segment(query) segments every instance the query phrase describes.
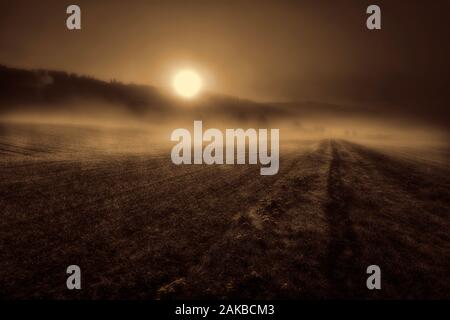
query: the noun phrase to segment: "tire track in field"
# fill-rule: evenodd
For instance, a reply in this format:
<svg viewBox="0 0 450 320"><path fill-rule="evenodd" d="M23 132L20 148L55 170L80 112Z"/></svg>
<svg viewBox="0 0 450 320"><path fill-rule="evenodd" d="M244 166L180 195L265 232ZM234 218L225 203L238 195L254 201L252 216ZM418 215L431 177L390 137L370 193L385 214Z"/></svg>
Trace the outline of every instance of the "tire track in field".
<svg viewBox="0 0 450 320"><path fill-rule="evenodd" d="M448 296L450 247L448 205L446 201L449 197L441 197L442 193L448 193L448 189L442 187L448 180L446 175L438 176L435 172L427 170L427 166L387 155L379 151L349 141L338 141L342 155L347 159L344 164L343 178L354 196L350 210L353 223L357 228L362 255L359 263L363 269L372 264L377 264L382 268L383 290L378 292L370 292L364 288L363 297L406 298L440 298ZM361 274L366 271L361 269Z"/></svg>
<svg viewBox="0 0 450 320"><path fill-rule="evenodd" d="M361 288L365 283L361 281L362 277L358 276L364 272L359 265L361 250L356 232L355 232L350 214L350 208L353 200L353 196L352 192L342 179L342 167L341 146L335 141L331 141L332 157L329 170L327 188L329 199L325 208L328 219L330 234L330 243L328 247L327 264L327 272L331 286L331 290L335 296L340 298L347 297L347 298L360 296Z"/></svg>

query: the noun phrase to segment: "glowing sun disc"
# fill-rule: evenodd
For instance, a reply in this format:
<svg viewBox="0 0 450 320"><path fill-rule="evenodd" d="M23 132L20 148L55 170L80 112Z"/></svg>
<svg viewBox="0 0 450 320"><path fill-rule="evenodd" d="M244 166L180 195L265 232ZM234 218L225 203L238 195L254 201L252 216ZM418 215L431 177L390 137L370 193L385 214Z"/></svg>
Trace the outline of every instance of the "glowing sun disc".
<svg viewBox="0 0 450 320"><path fill-rule="evenodd" d="M202 86L202 81L199 75L195 72L191 70L185 70L178 72L175 76L173 80L173 86L177 94L181 96L186 98L190 98L196 96L199 92Z"/></svg>

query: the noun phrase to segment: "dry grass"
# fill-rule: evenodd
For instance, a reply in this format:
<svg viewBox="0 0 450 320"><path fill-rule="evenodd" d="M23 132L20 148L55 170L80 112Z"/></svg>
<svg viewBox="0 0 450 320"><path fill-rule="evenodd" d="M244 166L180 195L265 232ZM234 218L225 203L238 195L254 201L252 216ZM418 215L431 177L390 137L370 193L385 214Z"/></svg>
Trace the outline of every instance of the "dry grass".
<svg viewBox="0 0 450 320"><path fill-rule="evenodd" d="M438 165L415 161L405 153L401 157L345 141L298 141L289 152L283 152L279 174L271 177L259 176L259 166L174 166L167 153L108 153L77 149L76 143L70 148L61 147L53 140L48 144L39 143L39 135L33 141L11 140L9 133L1 135L0 200L0 294L2 298L106 298L110 299L181 298L450 298L450 227L448 162ZM65 268L72 263L82 268L82 291L75 292L65 289ZM366 266L378 264L382 271L382 291L375 292L365 289Z"/></svg>

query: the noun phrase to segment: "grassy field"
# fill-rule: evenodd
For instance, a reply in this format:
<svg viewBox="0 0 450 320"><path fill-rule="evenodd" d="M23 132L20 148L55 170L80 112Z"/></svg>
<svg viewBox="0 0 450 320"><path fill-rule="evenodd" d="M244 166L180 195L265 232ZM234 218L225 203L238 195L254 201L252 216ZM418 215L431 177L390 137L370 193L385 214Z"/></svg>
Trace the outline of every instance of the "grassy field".
<svg viewBox="0 0 450 320"><path fill-rule="evenodd" d="M259 176L259 166L239 165L208 166L204 165L176 166L171 163L169 150L155 146L151 152L119 152L109 145L108 152L86 144L92 133L76 128L64 129L71 141L56 129L43 132L38 128L13 129L2 124L0 131L0 298L115 299L234 298L450 298L450 209L448 149L424 151L408 149L374 147L338 139L292 141L288 149L281 150L280 171L276 176ZM382 291L369 291L366 287L366 267L372 264L380 265L382 273ZM66 267L72 264L80 265L82 272L82 291L66 290ZM128 136L119 133L122 140Z"/></svg>

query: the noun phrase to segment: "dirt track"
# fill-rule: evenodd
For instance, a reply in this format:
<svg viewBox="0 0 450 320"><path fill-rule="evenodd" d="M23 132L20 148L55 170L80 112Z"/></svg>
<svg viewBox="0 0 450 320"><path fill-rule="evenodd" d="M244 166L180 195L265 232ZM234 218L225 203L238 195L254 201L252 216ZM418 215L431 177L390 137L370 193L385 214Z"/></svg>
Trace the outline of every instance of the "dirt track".
<svg viewBox="0 0 450 320"><path fill-rule="evenodd" d="M295 152L282 153L279 175L271 177L259 176L259 166L174 166L167 155L105 155L71 160L34 155L42 150L31 150L4 144L0 180L0 204L2 208L0 224L0 295L5 298L182 298L439 298L450 298L450 207L448 165L425 164L406 157L398 157L346 141L325 140L319 142L299 143ZM65 268L71 264L79 264L83 273L82 291L75 292L65 289ZM380 265L382 272L382 291L366 290L366 267L372 264Z"/></svg>

